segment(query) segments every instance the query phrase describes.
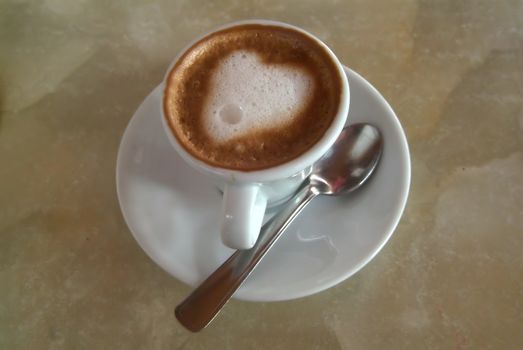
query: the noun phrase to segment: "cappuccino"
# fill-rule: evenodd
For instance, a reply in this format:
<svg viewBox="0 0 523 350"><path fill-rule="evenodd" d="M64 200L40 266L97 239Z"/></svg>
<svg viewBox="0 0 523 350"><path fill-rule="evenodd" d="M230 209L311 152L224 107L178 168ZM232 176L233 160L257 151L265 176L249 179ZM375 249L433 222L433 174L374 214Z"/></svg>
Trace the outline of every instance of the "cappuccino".
<svg viewBox="0 0 523 350"><path fill-rule="evenodd" d="M324 47L311 37L297 30L273 25L243 24L212 33L197 42L184 52L168 74L163 99L164 114L169 127L181 146L194 157L212 166L245 171L260 170L288 162L306 152L322 137L340 109L342 83L335 63Z"/></svg>

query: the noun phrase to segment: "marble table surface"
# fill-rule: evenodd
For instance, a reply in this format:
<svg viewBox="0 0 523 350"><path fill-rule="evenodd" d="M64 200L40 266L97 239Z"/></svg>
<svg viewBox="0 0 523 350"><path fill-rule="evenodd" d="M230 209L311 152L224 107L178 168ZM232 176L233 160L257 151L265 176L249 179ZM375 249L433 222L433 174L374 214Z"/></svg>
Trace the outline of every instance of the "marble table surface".
<svg viewBox="0 0 523 350"><path fill-rule="evenodd" d="M77 0L2 0L0 8L0 349L523 349L523 1L389 0L260 1L254 0L103 1ZM122 217L115 193L115 158L121 135L134 110L160 80L170 60L188 41L222 23L253 17L286 21L309 30L327 42L344 63L364 76L382 92L399 116L407 134L412 156L412 185L406 211L392 239L367 267L342 284L316 295L292 301L269 303L231 302L213 324L200 334L189 333L174 320L173 308L191 289L157 267L136 244Z"/></svg>

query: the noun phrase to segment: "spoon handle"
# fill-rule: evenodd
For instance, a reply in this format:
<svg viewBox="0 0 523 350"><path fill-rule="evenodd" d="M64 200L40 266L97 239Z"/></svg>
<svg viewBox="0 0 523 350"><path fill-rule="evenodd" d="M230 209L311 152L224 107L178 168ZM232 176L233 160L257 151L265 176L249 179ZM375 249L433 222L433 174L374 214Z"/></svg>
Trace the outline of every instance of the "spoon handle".
<svg viewBox="0 0 523 350"><path fill-rule="evenodd" d="M176 317L181 324L191 331L197 332L207 326L249 275L286 229L302 210L318 193L314 188L307 184L300 189L288 203L282 211L277 214L261 228L260 234L256 244L249 250L239 250L234 253L184 300L176 307L175 312Z"/></svg>

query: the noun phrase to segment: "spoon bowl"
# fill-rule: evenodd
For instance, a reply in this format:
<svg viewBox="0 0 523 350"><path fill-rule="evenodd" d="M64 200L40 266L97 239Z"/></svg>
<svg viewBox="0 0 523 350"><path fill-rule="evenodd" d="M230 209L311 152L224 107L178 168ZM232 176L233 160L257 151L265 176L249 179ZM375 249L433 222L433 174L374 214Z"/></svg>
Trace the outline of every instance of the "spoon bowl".
<svg viewBox="0 0 523 350"><path fill-rule="evenodd" d="M361 123L352 125L343 129L337 140L330 150L314 165L310 178L310 185L317 188L318 194L329 195L342 195L353 191L360 187L369 177L374 171L381 157L383 146L383 140L380 131L372 125Z"/></svg>

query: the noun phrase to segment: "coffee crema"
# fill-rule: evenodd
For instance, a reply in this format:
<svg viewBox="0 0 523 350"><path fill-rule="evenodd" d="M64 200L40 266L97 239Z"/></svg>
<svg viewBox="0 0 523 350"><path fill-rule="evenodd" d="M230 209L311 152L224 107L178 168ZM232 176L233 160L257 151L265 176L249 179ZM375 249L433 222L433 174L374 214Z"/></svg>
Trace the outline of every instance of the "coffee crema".
<svg viewBox="0 0 523 350"><path fill-rule="evenodd" d="M332 58L320 44L305 34L292 29L273 25L245 24L213 32L197 42L182 54L168 74L163 99L164 114L171 130L181 146L194 157L212 166L245 171L261 170L287 162L303 154L319 141L331 124L337 113L340 105L342 84L338 69Z"/></svg>

